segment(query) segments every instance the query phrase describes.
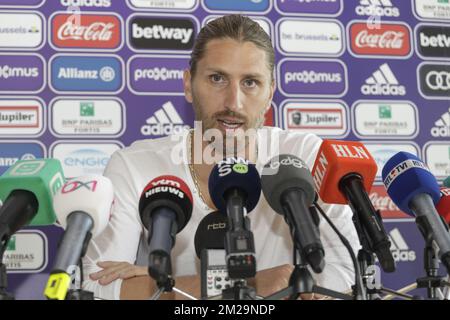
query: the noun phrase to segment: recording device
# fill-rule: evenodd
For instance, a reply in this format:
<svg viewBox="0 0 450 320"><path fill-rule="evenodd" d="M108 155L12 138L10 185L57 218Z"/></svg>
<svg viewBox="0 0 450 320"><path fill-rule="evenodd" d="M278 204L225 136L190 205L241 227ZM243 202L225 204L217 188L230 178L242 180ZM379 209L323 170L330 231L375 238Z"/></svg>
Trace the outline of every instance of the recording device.
<svg viewBox="0 0 450 320"><path fill-rule="evenodd" d="M292 155L280 155L273 158L264 166L261 179L263 193L268 203L275 212L282 215L289 226L293 237L294 245L316 273L322 272L325 266L324 257L325 253L320 238L320 233L318 228L319 220L317 215L311 214L310 208L314 201L316 195L313 180L308 167L304 161L297 157Z"/></svg>
<svg viewBox="0 0 450 320"><path fill-rule="evenodd" d="M396 267L395 261L390 250L391 243L383 225L380 212L376 211L368 196L367 190L371 189L377 170L377 164L363 144L359 142L324 140L321 146L312 171L315 185L323 202L333 204L349 204L354 214L353 219L362 245L377 256L384 271L389 272L394 272Z"/></svg>
<svg viewBox="0 0 450 320"><path fill-rule="evenodd" d="M62 300L66 299L69 289L71 281L71 275L75 272L80 260L85 254L91 238L100 234L106 227L110 218L114 195L112 183L109 179L103 176L95 175L87 175L81 177L75 178L65 183L53 200L53 206L60 224L65 230L59 245L54 265L47 283L44 294L48 299Z"/></svg>
<svg viewBox="0 0 450 320"><path fill-rule="evenodd" d="M435 207L441 198L440 188L436 179L423 162L419 158L412 154L405 152L399 152L389 159L383 168L382 172L383 182L389 195L393 201L401 210L410 215L416 217L416 223L419 218L421 223L417 225L422 229L421 224L426 223L428 233L434 240L440 249L439 254L440 259L450 273L450 236Z"/></svg>
<svg viewBox="0 0 450 320"><path fill-rule="evenodd" d="M186 183L178 177L167 175L158 177L149 182L142 192L139 203L139 211L142 222L145 227L149 232L148 238L149 244L149 274L157 283L160 288L165 288L169 291L173 285L171 277L172 270L170 254L172 249L175 244L176 236L186 225L191 218L192 210L192 195L190 190Z"/></svg>
<svg viewBox="0 0 450 320"><path fill-rule="evenodd" d="M204 217L200 223L197 229L194 240L196 253L201 262L201 297L204 299L221 295L223 290L231 288L234 284L234 281L230 279L228 272L226 261L225 241L225 237L228 226L227 216L219 211L215 211Z"/></svg>
<svg viewBox="0 0 450 320"><path fill-rule="evenodd" d="M235 279L242 279L255 277L256 272L256 264L254 238L250 228L250 221L247 216L247 213L253 210L258 203L261 192L261 187L260 178L255 166L244 159L238 158L228 158L216 164L211 173L209 179L209 190L211 198L214 204L219 210L228 217L229 228L225 236L225 245L227 266L230 278Z"/></svg>

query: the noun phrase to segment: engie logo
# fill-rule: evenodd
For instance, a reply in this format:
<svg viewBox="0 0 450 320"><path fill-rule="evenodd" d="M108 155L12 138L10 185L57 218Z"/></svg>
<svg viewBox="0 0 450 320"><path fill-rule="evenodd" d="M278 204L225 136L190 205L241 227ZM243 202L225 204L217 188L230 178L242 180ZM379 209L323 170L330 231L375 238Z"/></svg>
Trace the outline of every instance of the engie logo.
<svg viewBox="0 0 450 320"><path fill-rule="evenodd" d="M419 25L416 29L418 51L419 55L425 58L450 59L450 28L442 25Z"/></svg>
<svg viewBox="0 0 450 320"><path fill-rule="evenodd" d="M378 68L370 77L366 79L365 84L361 88L362 94L369 96L369 95L390 96L406 96L406 88L400 84L397 78L387 63L385 63Z"/></svg>
<svg viewBox="0 0 450 320"><path fill-rule="evenodd" d="M32 160L36 159L45 158L46 155L44 146L39 142L8 142L4 141L0 143L0 174L3 174L10 166L14 165L17 161L22 160Z"/></svg>
<svg viewBox="0 0 450 320"><path fill-rule="evenodd" d="M184 129L188 129L191 127L185 124L171 101L168 101L158 110L154 114L154 115L147 119L145 125L141 127L141 134L145 136L165 136L175 134L179 134Z"/></svg>
<svg viewBox="0 0 450 320"><path fill-rule="evenodd" d="M419 88L421 93L424 97L440 99L448 99L450 96L450 64L434 64L422 63L418 68L418 72Z"/></svg>
<svg viewBox="0 0 450 320"><path fill-rule="evenodd" d="M44 88L46 79L45 70L45 62L41 56L30 54L19 54L9 55L0 53L0 93L36 93L41 92Z"/></svg>
<svg viewBox="0 0 450 320"><path fill-rule="evenodd" d="M0 49L38 50L45 44L45 33L44 18L39 13L25 12L0 12Z"/></svg>
<svg viewBox="0 0 450 320"><path fill-rule="evenodd" d="M341 62L337 60L319 60L297 59L283 59L278 66L278 78L280 82L279 87L281 92L287 96L316 96L321 97L327 95L337 97L345 95L347 88L347 70L345 65Z"/></svg>
<svg viewBox="0 0 450 320"><path fill-rule="evenodd" d="M389 232L389 237L391 241L391 251L395 261L398 262L414 262L416 259L416 252L410 249L404 238L400 232L398 228L396 228Z"/></svg>
<svg viewBox="0 0 450 320"><path fill-rule="evenodd" d="M210 12L219 11L226 11L226 12L230 11L234 12L235 11L243 12L260 13L265 13L269 11L271 7L271 2L273 1L267 0L229 0L225 1L221 0L202 0L201 2L204 6L205 10Z"/></svg>
<svg viewBox="0 0 450 320"><path fill-rule="evenodd" d="M303 101L291 101L282 105L283 121L283 128L286 129L317 134L322 137L337 138L341 138L347 135L349 130L348 123L348 116L349 118L348 107L344 104L339 102L315 101L307 102L302 100Z"/></svg>
<svg viewBox="0 0 450 320"><path fill-rule="evenodd" d="M50 18L51 37L53 46L57 49L73 49L94 50L99 49L118 50L123 43L123 24L121 18L114 14L95 14L89 13L77 14L57 13Z"/></svg>
<svg viewBox="0 0 450 320"><path fill-rule="evenodd" d="M394 6L391 0L360 0L358 5L355 9L356 14L360 16L393 17L400 17L400 11L398 7Z"/></svg>
<svg viewBox="0 0 450 320"><path fill-rule="evenodd" d="M103 93L107 94L112 93L118 93L123 89L124 83L124 65L122 60L117 56L108 56L92 55L88 56L80 55L57 55L50 60L51 78L51 86L57 92L82 92L80 93L88 92Z"/></svg>
<svg viewBox="0 0 450 320"><path fill-rule="evenodd" d="M406 24L396 23L382 23L376 28L372 28L365 22L357 22L351 24L349 28L350 38L349 36L351 50L354 55L361 56L368 56L375 57L379 56L396 57L404 57L409 56L412 52L411 32L409 28Z"/></svg>
<svg viewBox="0 0 450 320"><path fill-rule="evenodd" d="M128 61L128 84L132 92L138 95L165 95L169 94L174 95L184 95L183 78L184 70L189 67L189 56L135 56Z"/></svg>
<svg viewBox="0 0 450 320"><path fill-rule="evenodd" d="M10 137L21 136L37 136L43 133L45 125L44 124L45 119L44 116L44 106L42 101L37 99L22 100L18 99L0 99L0 136Z"/></svg>
<svg viewBox="0 0 450 320"><path fill-rule="evenodd" d="M435 123L435 128L434 126L431 130L431 135L436 138L442 137L443 138L450 138L450 107L449 110L443 114L441 116Z"/></svg>
<svg viewBox="0 0 450 320"><path fill-rule="evenodd" d="M61 161L66 177L69 178L91 174L103 174L103 171L107 164L112 154L123 147L120 143L96 142L89 141L89 143L55 143L50 149L51 156Z"/></svg>
<svg viewBox="0 0 450 320"><path fill-rule="evenodd" d="M130 47L136 50L154 50L165 51L169 50L176 51L188 51L192 50L195 38L198 31L198 23L193 16L179 17L175 16L169 17L160 17L141 15L134 15L129 18L127 23L128 29L127 33Z"/></svg>

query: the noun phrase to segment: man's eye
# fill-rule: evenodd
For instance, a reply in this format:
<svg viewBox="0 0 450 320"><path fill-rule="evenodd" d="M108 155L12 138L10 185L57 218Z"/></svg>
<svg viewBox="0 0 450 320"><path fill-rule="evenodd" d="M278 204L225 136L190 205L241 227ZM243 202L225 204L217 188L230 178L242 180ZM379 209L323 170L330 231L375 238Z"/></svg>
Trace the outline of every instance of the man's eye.
<svg viewBox="0 0 450 320"><path fill-rule="evenodd" d="M250 79L246 80L244 82L245 87L251 88L256 86L257 85L257 81Z"/></svg>
<svg viewBox="0 0 450 320"><path fill-rule="evenodd" d="M215 75L211 75L210 78L213 82L220 82L224 81L224 77L223 76L218 74L213 74Z"/></svg>

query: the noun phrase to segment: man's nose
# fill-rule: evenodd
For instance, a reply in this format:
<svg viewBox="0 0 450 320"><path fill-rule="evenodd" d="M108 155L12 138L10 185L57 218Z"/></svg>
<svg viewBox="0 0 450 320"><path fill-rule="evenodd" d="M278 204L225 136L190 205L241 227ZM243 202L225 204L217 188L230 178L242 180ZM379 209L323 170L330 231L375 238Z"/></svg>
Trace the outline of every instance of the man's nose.
<svg viewBox="0 0 450 320"><path fill-rule="evenodd" d="M243 98L243 94L239 83L233 83L228 86L226 93L225 104L226 108L232 111L237 111L242 110L243 106L242 100Z"/></svg>

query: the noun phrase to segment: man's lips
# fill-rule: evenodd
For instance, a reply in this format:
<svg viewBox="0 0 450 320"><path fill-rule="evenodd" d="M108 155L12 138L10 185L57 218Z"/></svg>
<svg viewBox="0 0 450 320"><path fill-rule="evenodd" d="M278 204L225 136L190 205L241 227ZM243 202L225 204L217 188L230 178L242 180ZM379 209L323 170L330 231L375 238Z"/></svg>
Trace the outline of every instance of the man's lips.
<svg viewBox="0 0 450 320"><path fill-rule="evenodd" d="M245 124L245 121L239 119L227 118L219 118L217 120L221 126L225 128L226 129L234 130L241 127L241 126Z"/></svg>

